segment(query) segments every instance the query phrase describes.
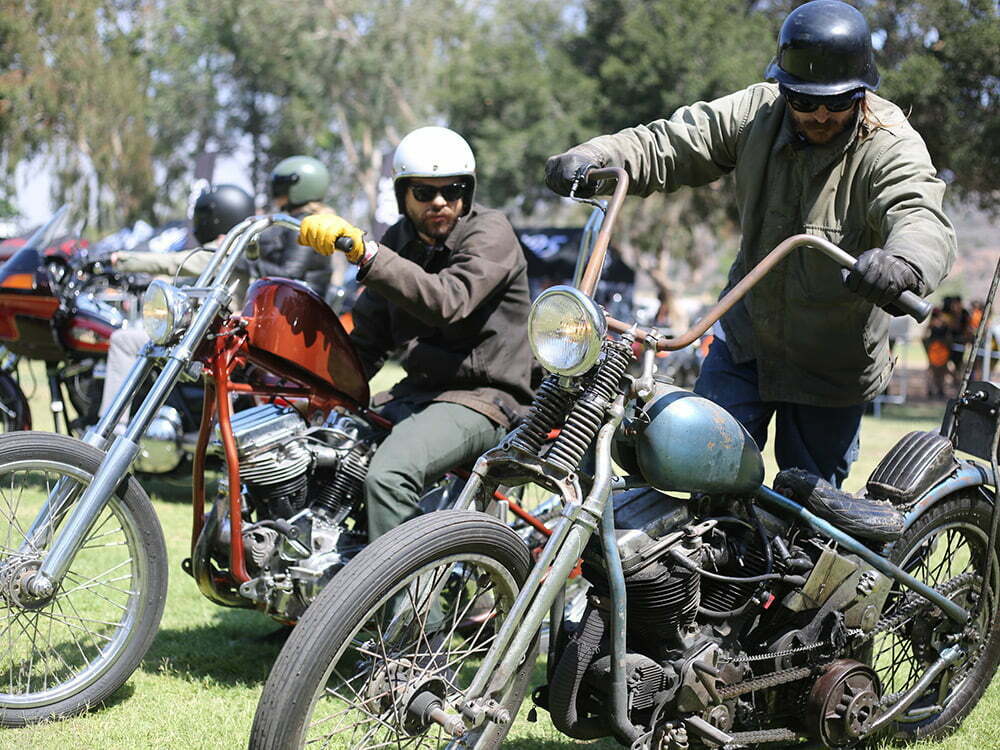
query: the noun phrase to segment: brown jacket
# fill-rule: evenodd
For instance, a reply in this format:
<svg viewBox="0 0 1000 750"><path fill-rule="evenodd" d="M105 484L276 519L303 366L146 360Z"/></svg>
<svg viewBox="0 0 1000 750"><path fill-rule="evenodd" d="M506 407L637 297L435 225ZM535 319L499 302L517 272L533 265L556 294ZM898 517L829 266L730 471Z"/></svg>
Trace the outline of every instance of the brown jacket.
<svg viewBox="0 0 1000 750"><path fill-rule="evenodd" d="M387 230L375 259L359 272L359 279L366 287L353 308L355 327L351 335L369 379L382 366L389 352L401 349L400 361L408 375L389 392L393 398L414 401L446 401L465 405L507 428L520 406L531 401L530 378L531 354L527 339L527 317L530 305L524 255L509 222L501 212L474 205L469 214L459 220L443 248L430 248L419 239L409 219L404 218Z"/></svg>
<svg viewBox="0 0 1000 750"><path fill-rule="evenodd" d="M956 258L955 234L942 208L944 183L938 179L923 142L896 105L869 92L868 103L882 125L870 130L859 124L824 146L808 146L797 140L776 84L758 84L717 100L683 107L669 118L588 141L607 156L607 164L624 167L631 177L630 192L642 195L708 183L733 171L743 238L730 272L728 290L783 239L803 231L828 239L856 256L877 245L908 261L921 275L921 295L936 288ZM871 399L886 387L892 368L888 342L889 315L846 289L837 264L811 248L796 250L760 282L722 321L728 344L737 363L756 359L762 399L828 406L854 405Z"/></svg>

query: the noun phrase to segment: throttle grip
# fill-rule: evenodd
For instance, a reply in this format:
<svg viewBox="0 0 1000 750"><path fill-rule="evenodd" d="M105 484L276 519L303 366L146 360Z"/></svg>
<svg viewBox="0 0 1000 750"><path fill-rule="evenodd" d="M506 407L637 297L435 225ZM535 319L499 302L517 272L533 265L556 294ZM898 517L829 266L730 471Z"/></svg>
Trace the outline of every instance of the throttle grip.
<svg viewBox="0 0 1000 750"><path fill-rule="evenodd" d="M351 238L345 235L342 235L336 239L334 244L337 249L345 253L349 253L353 251L354 247L354 244Z"/></svg>
<svg viewBox="0 0 1000 750"><path fill-rule="evenodd" d="M887 307L892 307L913 318L918 322L924 322L933 310L933 305L913 292L906 290L901 293L897 299L890 303ZM842 277L845 281L850 272L846 267L841 270Z"/></svg>

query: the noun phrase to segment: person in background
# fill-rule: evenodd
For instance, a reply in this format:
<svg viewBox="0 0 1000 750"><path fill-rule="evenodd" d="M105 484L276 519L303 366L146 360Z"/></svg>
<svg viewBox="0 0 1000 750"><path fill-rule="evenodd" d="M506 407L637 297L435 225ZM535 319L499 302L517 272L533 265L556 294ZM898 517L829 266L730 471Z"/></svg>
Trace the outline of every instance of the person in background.
<svg viewBox="0 0 1000 750"><path fill-rule="evenodd" d="M302 281L320 296L325 298L331 281L332 269L330 259L320 256L297 242L297 231L276 225L264 231L259 238L260 257L257 263L260 277L283 277ZM296 218L331 211L322 203L330 186L329 170L318 160L310 156L296 155L282 160L276 165L269 178L269 189L273 211L287 213Z"/></svg>
<svg viewBox="0 0 1000 750"><path fill-rule="evenodd" d="M220 240L234 226L255 212L254 199L244 190L234 185L222 184L203 191L195 202L192 219L194 236L201 245L197 250L164 253L150 252L114 252L107 257L114 271L176 276L197 277L207 267ZM99 416L103 416L119 390L134 362L149 339L142 325L118 329L111 336ZM250 281L250 274L245 260L236 272L237 287L234 292L231 311L242 310L243 300Z"/></svg>
<svg viewBox="0 0 1000 750"><path fill-rule="evenodd" d="M945 382L951 372L951 331L942 308L935 307L927 324L923 342L928 361L928 394L930 398L946 398Z"/></svg>

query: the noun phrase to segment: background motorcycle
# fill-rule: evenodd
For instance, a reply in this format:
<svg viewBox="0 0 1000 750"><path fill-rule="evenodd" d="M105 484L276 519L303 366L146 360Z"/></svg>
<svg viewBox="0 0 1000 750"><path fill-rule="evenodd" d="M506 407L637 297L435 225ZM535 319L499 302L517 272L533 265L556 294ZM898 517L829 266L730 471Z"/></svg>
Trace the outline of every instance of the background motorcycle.
<svg viewBox="0 0 1000 750"><path fill-rule="evenodd" d="M337 317L322 299L301 283L267 278L251 286L242 316L227 312L233 270L259 232L276 223L296 229L299 221L280 215L246 220L231 231L194 287L180 288L159 280L150 283L142 311L151 340L107 412L82 441L46 432L0 436L0 576L0 621L7 650L0 658L0 724L15 725L62 716L97 704L120 686L136 668L156 633L166 594L166 562L161 529L144 490L128 473L140 450L139 441L178 380L204 377L204 404L193 467L193 527L190 558L182 564L207 598L223 606L257 608L280 622L294 622L331 578L367 541L362 491L369 460L392 425L368 408L369 394L361 365ZM156 363L161 369L122 435L113 438L113 429ZM423 497L426 509L450 506L456 479L446 478ZM209 454L221 455L225 469L214 495L206 493L205 463ZM267 402L234 415L230 401L238 395L252 395ZM232 373L252 364L247 382L233 382ZM540 531L548 530L510 501L510 505Z"/></svg>
<svg viewBox="0 0 1000 750"><path fill-rule="evenodd" d="M778 475L787 496L763 485L763 460L752 438L727 411L705 399L655 380L655 352L689 346L789 251L811 245L846 269L855 259L822 238L799 235L784 241L684 336L667 340L606 316L592 301L612 223L627 190L627 174L618 168L591 172L593 179L618 180L605 227L578 286L549 289L535 300L528 324L534 352L551 373L540 388L526 423L481 457L455 508L481 506L497 483L536 482L564 498L562 518L536 563L504 523L484 513L456 509L412 520L373 543L343 569L344 585L324 589L288 639L264 687L249 742L252 749L298 748L311 743L342 747L496 747L501 743L525 695L535 660L538 629L549 610L558 624L566 576L581 555L592 592L581 622L553 625L548 651L547 683L532 694L560 732L582 741L608 736L631 748L735 747L805 740L845 748L883 731L904 738L939 735L952 730L980 699L1000 660L996 490L1000 387L989 383L969 384L956 406L953 430L909 434L885 457L868 482L868 498L856 498L792 472ZM487 591L493 600L494 618L472 633L455 626ZM895 304L921 320L929 306L908 293ZM634 342L642 342L644 368L638 378L627 375ZM562 433L543 457L539 438L556 425ZM955 458L955 444L990 464ZM628 476L614 478L611 456Z"/></svg>
<svg viewBox="0 0 1000 750"><path fill-rule="evenodd" d="M91 255L81 241L64 239L72 234L70 206L64 206L44 225L31 235L0 269L0 425L6 431L32 429L31 410L20 381L31 360L44 361L55 430L78 435L97 422L104 381L104 369L111 333L131 321L136 324L138 300L150 281L146 274L121 274L110 271L99 255ZM201 411L201 389L183 383L172 391L143 436L136 470L156 474L172 472L190 452ZM67 395L78 417L69 420L63 394Z"/></svg>
<svg viewBox="0 0 1000 750"><path fill-rule="evenodd" d="M35 359L44 362L55 428L70 432L63 394L67 395L84 424L95 422L103 380L101 369L111 333L123 324L124 318L120 310L98 298L96 293L105 283L91 270L80 267L73 259L73 252L79 248L79 241L68 251L63 241L58 250L47 252L57 241L71 234L69 207L64 206L44 225L34 232L0 268L0 392L0 410L5 430L30 429L32 422L27 400L16 377L18 361Z"/></svg>

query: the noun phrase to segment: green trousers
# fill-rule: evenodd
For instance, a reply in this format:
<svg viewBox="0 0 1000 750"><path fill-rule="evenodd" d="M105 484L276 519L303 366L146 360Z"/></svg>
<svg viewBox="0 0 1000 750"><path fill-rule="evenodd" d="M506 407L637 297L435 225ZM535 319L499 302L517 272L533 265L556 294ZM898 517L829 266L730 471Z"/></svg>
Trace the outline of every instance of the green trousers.
<svg viewBox="0 0 1000 750"><path fill-rule="evenodd" d="M506 431L485 416L465 406L446 402L432 402L418 406L390 403L382 412L397 423L373 456L365 482L369 539L373 540L405 521L420 514L418 500L426 487L450 470L464 467L469 468L482 453L498 444Z"/></svg>

